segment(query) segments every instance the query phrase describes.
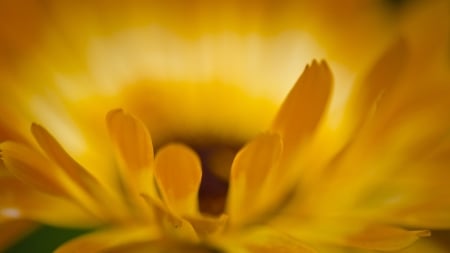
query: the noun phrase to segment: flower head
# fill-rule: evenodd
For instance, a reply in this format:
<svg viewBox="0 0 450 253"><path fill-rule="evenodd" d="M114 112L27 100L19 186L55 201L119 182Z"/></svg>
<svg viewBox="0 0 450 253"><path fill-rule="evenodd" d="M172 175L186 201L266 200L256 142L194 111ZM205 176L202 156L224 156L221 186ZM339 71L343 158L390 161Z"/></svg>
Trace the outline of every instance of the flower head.
<svg viewBox="0 0 450 253"><path fill-rule="evenodd" d="M77 44L82 52L90 52L87 57L61 68L56 66L60 59L57 53L49 65L36 58L48 71L49 76L38 74L25 63L18 68L33 77L33 82L51 82L53 86L27 85L1 87L16 100L12 107L5 95L0 110L11 116L11 120L0 119L1 192L4 198L0 200L0 222L11 222L22 219L59 226L92 228L96 231L66 242L56 252L139 252L143 251L198 252L213 250L232 252L327 252L349 249L392 251L402 250L420 238L429 236L432 229L448 229L450 225L448 194L445 178L449 162L450 92L448 69L441 67L449 62L438 56L448 51L446 36L440 36L435 48L424 50L426 40L405 28L405 38L397 39L356 83L347 95L340 93L334 72L326 61L311 61L277 110L273 99L256 98L253 85L243 89L222 82L235 83L243 65L222 77L224 68L205 61L205 68L215 66L218 77L211 77L208 72L185 74L177 61L168 64L167 73L137 54L124 62L137 65L130 68L117 66L125 59L104 61L102 52L127 52L142 39L155 34L171 42L174 35L163 31L161 27L171 27L171 23L162 17L162 26L141 29L138 25L148 24L147 17L138 15L135 28L118 35L109 31L89 45ZM188 29L179 31L181 40L187 44L195 32ZM54 39L50 28L45 45L53 45ZM168 52L157 61L176 59ZM5 83L17 83L13 75L5 77ZM180 52L188 54L183 45L175 43ZM79 7L90 18L90 8ZM181 81L171 77L174 73L185 78ZM193 58L185 54L183 59L190 63ZM32 121L30 132L23 127ZM168 6L154 3L153 7L164 8ZM429 63L433 68L422 67L423 62ZM425 243L419 246L435 250ZM66 3L53 3L49 6L58 6ZM212 85L202 87L203 81ZM141 66L153 67L144 71ZM69 17L65 25L71 26ZM197 41L215 39L207 37Z"/></svg>

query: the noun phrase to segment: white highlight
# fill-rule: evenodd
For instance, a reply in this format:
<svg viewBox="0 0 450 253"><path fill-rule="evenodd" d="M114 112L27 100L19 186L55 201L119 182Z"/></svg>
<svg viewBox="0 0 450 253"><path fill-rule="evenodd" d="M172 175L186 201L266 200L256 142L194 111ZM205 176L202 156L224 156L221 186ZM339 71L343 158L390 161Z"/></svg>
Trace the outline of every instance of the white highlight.
<svg viewBox="0 0 450 253"><path fill-rule="evenodd" d="M12 218L19 218L21 215L21 211L15 208L4 208L0 210L0 215L5 217Z"/></svg>

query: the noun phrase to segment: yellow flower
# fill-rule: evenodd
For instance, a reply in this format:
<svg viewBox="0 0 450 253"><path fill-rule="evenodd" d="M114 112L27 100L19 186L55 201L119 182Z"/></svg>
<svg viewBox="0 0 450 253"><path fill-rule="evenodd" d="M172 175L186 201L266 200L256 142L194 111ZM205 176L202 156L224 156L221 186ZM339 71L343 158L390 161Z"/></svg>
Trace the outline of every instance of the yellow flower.
<svg viewBox="0 0 450 253"><path fill-rule="evenodd" d="M448 187L445 182L449 163L450 93L447 59L441 56L448 51L447 31L429 34L427 39L421 31L408 34L422 23L402 27L405 38L395 42L358 82L347 96L334 86L336 77L325 61L309 64L276 113L278 94L262 96L257 92L272 91L270 84L288 85L288 78L274 73L272 69L293 68L288 64L271 56L263 64L253 60L251 51L245 63L236 61L238 54L259 46L258 40L232 26L236 36L214 34L215 28L207 25L212 3L181 4L175 13L197 21L201 31L179 29L179 22L161 14L168 5L152 3L148 13L134 16L132 28L121 34L122 20L110 19L112 30L99 31L91 7L97 6L115 17L123 6L82 3L78 4L54 2L47 6L64 30L79 29L65 35L75 48L63 46L52 28L45 31L44 43L39 46L25 43L18 48L31 51L24 60L18 55L17 76L11 74L14 64L7 62L2 79L2 99L0 127L1 184L0 221L7 222L24 219L65 227L90 227L98 230L62 245L56 252L140 252L144 251L197 252L212 250L235 252L345 252L351 249L397 251L430 234L429 229L448 229L450 225ZM352 55L343 64L357 70L364 69L373 58L366 55L357 68ZM210 56L209 44L219 44L213 58L199 60L204 68L189 68L200 56ZM296 42L299 36L274 37L277 46ZM166 49L150 50L155 36L170 44ZM411 250L439 252L439 247L426 242ZM124 6L123 13L138 11L142 4ZM232 12L220 12L227 24L233 24ZM255 15L252 8L259 5L250 4L243 9ZM240 82L249 84L244 88L236 87ZM339 52L332 59L345 58ZM31 121L31 135L25 127ZM67 64L69 56L79 56ZM52 8L65 11L52 13ZM301 46L313 48L309 42ZM218 4L223 8L235 6ZM7 34L7 39L18 39ZM297 60L299 55L289 55Z"/></svg>

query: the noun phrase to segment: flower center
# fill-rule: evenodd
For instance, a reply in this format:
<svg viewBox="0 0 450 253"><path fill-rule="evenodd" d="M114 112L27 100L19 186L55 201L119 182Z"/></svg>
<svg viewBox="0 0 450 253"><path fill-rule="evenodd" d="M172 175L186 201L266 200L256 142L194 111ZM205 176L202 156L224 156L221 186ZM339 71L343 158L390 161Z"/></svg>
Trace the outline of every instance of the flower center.
<svg viewBox="0 0 450 253"><path fill-rule="evenodd" d="M202 167L202 179L198 196L199 202L199 208L202 213L213 215L219 215L223 213L225 209L225 205L228 191L229 177L231 165L236 154L243 144L239 141L226 141L213 138L201 138L202 141L188 140L179 140L183 138L176 138L176 142L181 142L186 144L196 151L201 161Z"/></svg>

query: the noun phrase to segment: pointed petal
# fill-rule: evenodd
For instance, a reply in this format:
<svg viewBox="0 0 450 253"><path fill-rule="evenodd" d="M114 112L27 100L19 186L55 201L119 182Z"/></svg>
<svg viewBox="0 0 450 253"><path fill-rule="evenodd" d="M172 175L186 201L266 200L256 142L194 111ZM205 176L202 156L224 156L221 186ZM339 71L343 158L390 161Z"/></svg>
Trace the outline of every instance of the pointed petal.
<svg viewBox="0 0 450 253"><path fill-rule="evenodd" d="M369 227L363 231L347 238L347 240L343 242L346 245L366 249L385 251L394 251L402 249L407 247L413 243L421 237L425 237L430 236L430 232L426 230L409 231L401 228L391 226L377 225Z"/></svg>
<svg viewBox="0 0 450 253"><path fill-rule="evenodd" d="M54 195L69 198L69 191L68 186L65 182L64 176L60 172L53 164L40 154L27 146L13 142L4 142L0 144L1 158L5 166L19 179L35 187L41 191Z"/></svg>
<svg viewBox="0 0 450 253"><path fill-rule="evenodd" d="M58 142L46 129L41 126L36 124L32 124L31 129L33 135L41 147L50 159L58 165L75 184L83 190L84 194L82 202L91 209L95 210L112 204L113 203L120 203L117 198L117 194L114 194L104 183L100 181L71 157ZM120 205L116 205L113 211L122 212L122 208ZM112 214L111 210L103 213Z"/></svg>
<svg viewBox="0 0 450 253"><path fill-rule="evenodd" d="M140 226L138 227L121 227L97 232L78 237L64 244L57 249L54 253L59 253L102 252L111 248L126 244L149 241L158 239L160 236L160 231L153 227L149 226Z"/></svg>
<svg viewBox="0 0 450 253"><path fill-rule="evenodd" d="M96 186L99 184L96 178L95 178L84 168L79 164L71 157L67 153L57 141L46 129L39 125L32 123L31 130L33 135L37 141L40 146L48 156L51 159L63 169L67 174L71 178L81 186L87 191L94 191Z"/></svg>
<svg viewBox="0 0 450 253"><path fill-rule="evenodd" d="M272 130L280 133L288 153L306 140L312 135L320 121L328 103L331 93L333 80L331 72L326 62L321 62L313 61L312 64L307 66L295 85L288 95L278 113L272 126Z"/></svg>
<svg viewBox="0 0 450 253"><path fill-rule="evenodd" d="M282 151L282 144L279 134L266 133L259 136L242 148L236 156L232 164L229 191L227 202L227 211L230 217L231 224L239 224L250 221L263 213L268 211L267 209L278 199L277 190L284 187L275 189L266 182L272 182L271 178L278 164Z"/></svg>
<svg viewBox="0 0 450 253"><path fill-rule="evenodd" d="M170 210L179 215L184 215L188 214L195 215L198 211L198 195L202 174L201 163L196 153L188 147L180 144L171 144L162 148L157 154L155 160L155 175L160 191L165 202Z"/></svg>

